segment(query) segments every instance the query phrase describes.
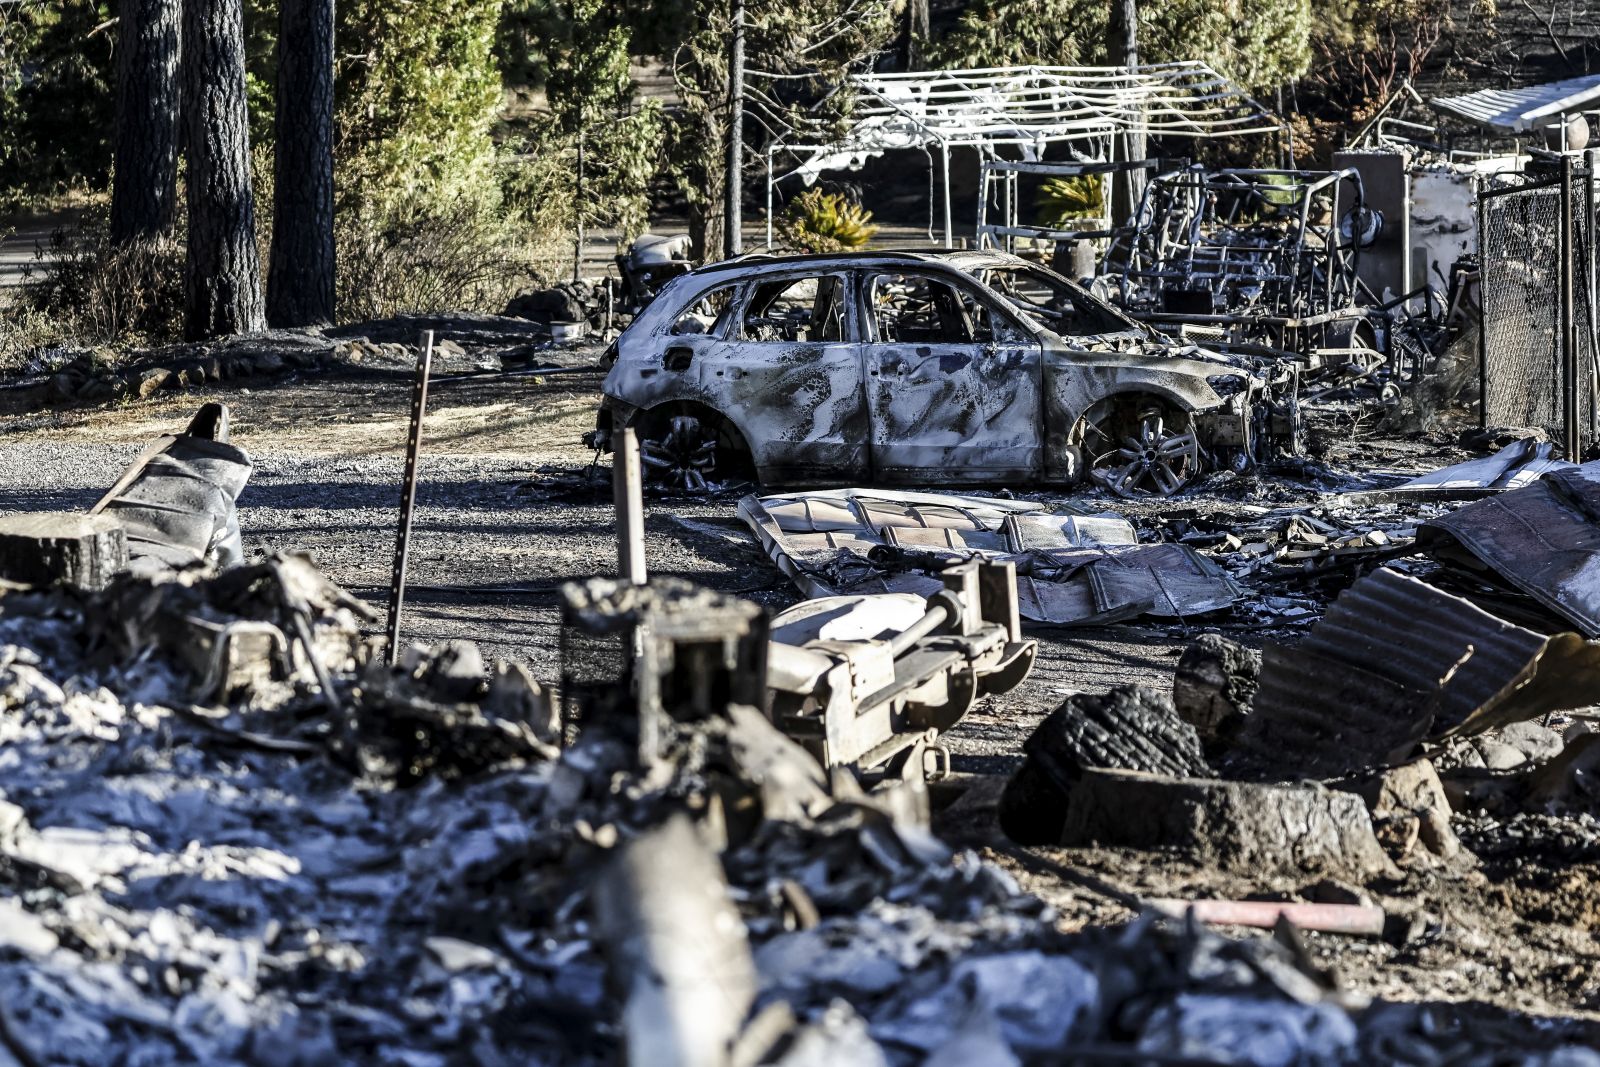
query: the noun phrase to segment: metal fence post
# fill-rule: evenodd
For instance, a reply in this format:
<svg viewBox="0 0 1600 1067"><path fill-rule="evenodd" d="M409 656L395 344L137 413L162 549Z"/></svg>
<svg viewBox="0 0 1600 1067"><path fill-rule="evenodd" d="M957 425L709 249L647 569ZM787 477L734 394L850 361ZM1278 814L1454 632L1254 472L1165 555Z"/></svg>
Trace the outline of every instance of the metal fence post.
<svg viewBox="0 0 1600 1067"><path fill-rule="evenodd" d="M413 512L416 492L420 451L434 343L434 331L426 331L418 362L412 397L411 413L393 562L387 630L388 644L388 662L392 667L398 661L401 624Z"/></svg>
<svg viewBox="0 0 1600 1067"><path fill-rule="evenodd" d="M1487 343L1488 325L1488 255L1490 244L1487 231L1486 181L1480 176L1475 183L1477 226L1477 245L1479 269L1479 309L1478 352L1480 385L1479 408L1479 429L1487 429L1489 404Z"/></svg>
<svg viewBox="0 0 1600 1067"><path fill-rule="evenodd" d="M1562 400L1564 444L1568 461L1577 462L1580 454L1581 425L1579 411L1574 272L1575 258L1572 184L1573 170L1571 155L1562 155L1561 170L1558 256L1560 269L1559 332L1562 355L1563 393Z"/></svg>
<svg viewBox="0 0 1600 1067"><path fill-rule="evenodd" d="M1585 273L1584 282L1586 301L1585 344L1588 360L1588 430L1591 444L1600 436L1600 330L1597 326L1596 242L1597 238L1597 195L1596 183L1600 180L1596 167L1600 152L1592 148L1585 152L1584 189L1585 193L1582 235L1582 244L1585 254Z"/></svg>

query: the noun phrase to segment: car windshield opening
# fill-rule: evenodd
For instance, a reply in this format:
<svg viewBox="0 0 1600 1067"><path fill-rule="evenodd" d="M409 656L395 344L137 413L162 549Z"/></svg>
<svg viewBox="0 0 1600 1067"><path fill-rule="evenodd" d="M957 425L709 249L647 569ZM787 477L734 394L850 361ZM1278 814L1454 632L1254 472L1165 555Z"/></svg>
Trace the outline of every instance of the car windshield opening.
<svg viewBox="0 0 1600 1067"><path fill-rule="evenodd" d="M1137 326L1103 305L1084 290L1039 268L1020 265L988 269L983 276L985 283L1025 315L1062 336L1087 336L1136 330Z"/></svg>

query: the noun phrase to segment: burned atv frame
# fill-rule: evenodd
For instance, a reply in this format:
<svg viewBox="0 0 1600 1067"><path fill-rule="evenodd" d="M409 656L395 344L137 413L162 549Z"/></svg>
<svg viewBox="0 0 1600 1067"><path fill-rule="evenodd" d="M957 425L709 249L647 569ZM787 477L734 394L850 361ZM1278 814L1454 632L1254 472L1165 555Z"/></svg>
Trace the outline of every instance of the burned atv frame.
<svg viewBox="0 0 1600 1067"><path fill-rule="evenodd" d="M1121 495L1172 494L1208 467L1242 468L1294 447L1298 426L1294 368L1211 353L1175 342L1127 317L1058 274L1008 254L887 252L745 259L716 264L673 280L615 343L597 428L585 441L607 451L614 431L636 427L647 475L671 486L698 491L714 481L752 477L770 485L907 484L1075 484L1087 475Z"/></svg>

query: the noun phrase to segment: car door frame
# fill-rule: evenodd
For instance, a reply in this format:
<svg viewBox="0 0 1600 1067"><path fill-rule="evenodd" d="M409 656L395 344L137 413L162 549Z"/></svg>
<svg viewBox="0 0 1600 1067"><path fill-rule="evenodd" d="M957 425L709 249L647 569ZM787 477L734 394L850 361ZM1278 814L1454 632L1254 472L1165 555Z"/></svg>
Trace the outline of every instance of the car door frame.
<svg viewBox="0 0 1600 1067"><path fill-rule="evenodd" d="M1038 331L970 274L932 262L881 264L855 271L863 387L866 395L870 457L874 478L880 482L1036 483L1045 475L1044 376L1045 347ZM989 396L1000 396L1001 402L992 412L977 411L985 427L1006 412L1029 420L1018 441L974 442L969 438L947 443L900 443L892 452L879 443L885 379L884 345L929 350L915 353L925 362L942 358L933 348L972 348L968 362L939 372L949 374L968 372L971 380L962 401L983 405ZM880 342L877 338L877 318L871 304L875 277L916 275L966 291L997 322L1003 322L1017 340L917 345L912 342ZM1030 368L1031 388L1010 399L983 388L983 379ZM936 428L940 412L955 419L961 412L934 400L918 413L901 413L902 420ZM985 449L997 451L1001 461L983 463ZM898 378L903 384L911 370L908 365ZM922 384L933 384L931 369Z"/></svg>

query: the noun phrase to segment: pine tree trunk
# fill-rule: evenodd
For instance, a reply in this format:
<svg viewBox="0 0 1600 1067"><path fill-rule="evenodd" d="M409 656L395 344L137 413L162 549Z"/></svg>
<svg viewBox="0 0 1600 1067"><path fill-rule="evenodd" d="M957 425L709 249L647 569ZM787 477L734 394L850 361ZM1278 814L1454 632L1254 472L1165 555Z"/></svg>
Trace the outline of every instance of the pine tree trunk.
<svg viewBox="0 0 1600 1067"><path fill-rule="evenodd" d="M921 69L924 50L931 36L929 0L907 0L904 11L900 46L902 70L909 71Z"/></svg>
<svg viewBox="0 0 1600 1067"><path fill-rule="evenodd" d="M183 45L184 112L187 155L188 252L186 278L186 333L192 340L264 329L265 324L255 232L243 40L242 0L184 0Z"/></svg>
<svg viewBox="0 0 1600 1067"><path fill-rule="evenodd" d="M274 327L298 327L333 322L334 309L333 56L334 0L280 0L275 123L276 145L273 225L267 297L268 322Z"/></svg>
<svg viewBox="0 0 1600 1067"><path fill-rule="evenodd" d="M117 48L117 124L115 134L110 229L112 241L119 243L168 232L174 223L180 112L179 92L181 0L125 0L120 13Z"/></svg>

